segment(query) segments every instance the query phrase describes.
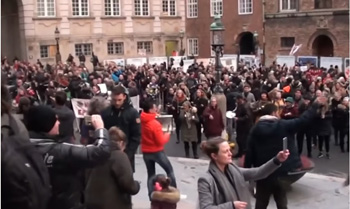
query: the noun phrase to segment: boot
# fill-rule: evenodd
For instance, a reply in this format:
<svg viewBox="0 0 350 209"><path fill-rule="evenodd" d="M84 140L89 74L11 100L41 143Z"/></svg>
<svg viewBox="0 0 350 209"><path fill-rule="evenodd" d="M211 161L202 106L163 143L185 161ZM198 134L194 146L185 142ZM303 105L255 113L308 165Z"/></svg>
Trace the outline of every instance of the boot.
<svg viewBox="0 0 350 209"><path fill-rule="evenodd" d="M192 142L192 148L194 159L198 159L199 158L197 152L197 143L196 142Z"/></svg>

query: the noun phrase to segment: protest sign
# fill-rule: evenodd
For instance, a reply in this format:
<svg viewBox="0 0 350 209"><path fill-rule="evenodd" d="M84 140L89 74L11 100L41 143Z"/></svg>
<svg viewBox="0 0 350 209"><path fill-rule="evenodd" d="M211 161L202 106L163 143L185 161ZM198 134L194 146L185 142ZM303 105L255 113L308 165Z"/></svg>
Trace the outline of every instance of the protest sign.
<svg viewBox="0 0 350 209"><path fill-rule="evenodd" d="M240 62L242 59L244 63L244 64L249 67L253 66L255 63L255 55L239 55Z"/></svg>
<svg viewBox="0 0 350 209"><path fill-rule="evenodd" d="M131 102L134 108L138 111L142 110L140 108L139 102L140 104L139 100L140 102L139 94L138 96L130 97Z"/></svg>
<svg viewBox="0 0 350 209"><path fill-rule="evenodd" d="M220 58L220 60L224 68L225 67L229 68L233 67L233 71L236 71L237 69L237 56L233 57L233 56L229 57L224 57Z"/></svg>
<svg viewBox="0 0 350 209"><path fill-rule="evenodd" d="M149 57L148 59L148 63L152 65L156 64L159 65L165 62L167 65L168 61L168 58L166 57Z"/></svg>
<svg viewBox="0 0 350 209"><path fill-rule="evenodd" d="M184 65L183 66L183 72L185 72L186 73L188 69L194 62L193 58L192 60L183 60Z"/></svg>
<svg viewBox="0 0 350 209"><path fill-rule="evenodd" d="M329 69L331 65L334 67L337 65L340 69L343 69L343 59L340 57L320 57L320 67L321 67Z"/></svg>
<svg viewBox="0 0 350 209"><path fill-rule="evenodd" d="M289 56L280 55L276 56L276 63L280 65L281 66L285 65L284 64L288 67L294 67L295 65L295 56Z"/></svg>
<svg viewBox="0 0 350 209"><path fill-rule="evenodd" d="M71 99L72 104L74 113L76 118L84 118L87 114L90 101L89 99L79 99L73 98L75 99Z"/></svg>
<svg viewBox="0 0 350 209"><path fill-rule="evenodd" d="M97 84L99 87L102 94L106 94L108 92L107 87L105 83L100 83L102 84Z"/></svg>
<svg viewBox="0 0 350 209"><path fill-rule="evenodd" d="M135 65L137 67L142 66L147 63L147 58L139 57L141 58L128 58L126 61L127 64L130 65Z"/></svg>
<svg viewBox="0 0 350 209"><path fill-rule="evenodd" d="M302 66L304 66L312 64L316 67L318 67L318 57L314 56L298 56L297 59L298 63Z"/></svg>
<svg viewBox="0 0 350 209"><path fill-rule="evenodd" d="M202 62L204 66L208 66L210 63L211 65L210 60L209 58L201 58L203 59L198 59L196 60L197 64L200 64Z"/></svg>
<svg viewBox="0 0 350 209"><path fill-rule="evenodd" d="M123 59L111 59L109 60L104 60L104 65L108 65L108 64L112 63L116 65L126 66L125 65L125 60Z"/></svg>

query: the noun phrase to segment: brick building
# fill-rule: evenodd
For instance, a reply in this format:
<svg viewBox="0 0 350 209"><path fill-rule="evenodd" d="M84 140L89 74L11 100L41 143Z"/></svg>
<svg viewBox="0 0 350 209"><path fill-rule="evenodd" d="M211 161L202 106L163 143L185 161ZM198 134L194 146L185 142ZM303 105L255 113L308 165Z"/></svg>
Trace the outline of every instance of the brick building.
<svg viewBox="0 0 350 209"><path fill-rule="evenodd" d="M262 42L263 26L263 19L262 4L261 0L239 0L235 1L229 0L186 0L186 25L187 47L187 55L202 58L209 58L215 54L211 51L210 40L210 25L213 21L214 14L218 14L222 16L222 21L225 27L225 46L224 50L225 54L255 54L255 44L253 34L256 30L258 34L258 39L261 44Z"/></svg>
<svg viewBox="0 0 350 209"><path fill-rule="evenodd" d="M302 48L294 55L299 56L320 56L349 57L349 1L341 0L270 0L265 2L265 31L266 43L265 47L266 57L266 63L269 64L274 60L276 55L288 55L294 43L298 45L302 44Z"/></svg>
<svg viewBox="0 0 350 209"><path fill-rule="evenodd" d="M86 56L88 61L92 52L99 56L100 61L112 58L140 57L139 52L146 51L148 56L160 56L171 55L173 50L179 51L182 38L179 34L184 34L185 26L185 0L7 0L1 2L2 24L1 43L2 55L7 55L10 61L14 56L34 62L39 58L44 63L51 63L55 62L56 44L54 31L56 27L60 30L59 43L62 60L65 61L69 53L76 57L81 50Z"/></svg>

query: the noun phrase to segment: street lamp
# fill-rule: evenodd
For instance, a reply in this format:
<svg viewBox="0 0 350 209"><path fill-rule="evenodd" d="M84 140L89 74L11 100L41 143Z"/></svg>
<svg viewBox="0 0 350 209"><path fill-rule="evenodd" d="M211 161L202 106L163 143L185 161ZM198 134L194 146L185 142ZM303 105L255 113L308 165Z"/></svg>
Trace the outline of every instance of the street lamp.
<svg viewBox="0 0 350 209"><path fill-rule="evenodd" d="M59 47L60 31L59 31L57 27L56 27L55 31L54 31L56 43L56 63L58 64L61 60L61 56L59 48Z"/></svg>
<svg viewBox="0 0 350 209"><path fill-rule="evenodd" d="M212 49L215 53L215 60L216 80L216 85L214 89L214 93L223 93L223 90L220 84L221 76L222 65L220 59L221 56L223 52L224 44L224 33L225 29L221 20L221 18L219 15L215 15L214 20L214 22L210 25L211 39L211 43Z"/></svg>
<svg viewBox="0 0 350 209"><path fill-rule="evenodd" d="M184 31L185 30L181 29L179 34L180 40L180 55L183 55L183 45Z"/></svg>
<svg viewBox="0 0 350 209"><path fill-rule="evenodd" d="M259 37L259 35L257 31L254 31L253 35L254 39L255 54L257 57L258 55L259 51L259 47L258 49L259 45L258 35Z"/></svg>

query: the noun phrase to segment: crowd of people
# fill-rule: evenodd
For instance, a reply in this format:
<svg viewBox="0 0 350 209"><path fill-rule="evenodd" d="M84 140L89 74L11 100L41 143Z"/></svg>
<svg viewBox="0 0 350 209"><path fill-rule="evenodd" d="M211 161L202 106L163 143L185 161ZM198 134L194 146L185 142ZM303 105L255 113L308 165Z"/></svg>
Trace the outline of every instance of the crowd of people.
<svg viewBox="0 0 350 209"><path fill-rule="evenodd" d="M11 63L5 56L2 60L2 128L9 128L6 137L16 138L19 133L30 131L14 144L10 143L1 146L10 153L1 153L7 157L16 147L31 146L37 149L29 149L19 158L42 175L35 178L37 191L49 191L33 202L33 206L23 206L26 201L10 199L11 195L24 195L25 189L18 193L19 185L10 185L15 181L19 181L20 177L9 172L6 177L12 180L5 186L13 188L6 203L11 208L46 208L48 202L49 208L113 208L116 204L123 208L132 208L131 196L139 192L141 184L132 177L135 170L135 155L140 145L148 175L147 188L152 208L175 208L180 197L173 168L164 151L164 146L170 139L170 133L163 133L162 126L156 119L159 112L171 114L174 120L177 144L183 143L186 157L190 157L199 158L198 145L202 143L202 149L212 161L208 171L211 176L199 179L198 188L201 208L205 209L212 205L226 204L225 208L251 208L245 189L242 185L243 196L227 184L237 185L236 181L261 180L257 185L257 209L266 209L271 194L275 195L278 208L286 208L287 203L285 194L276 183L276 178L288 171L301 168L300 159L306 140L307 156L312 159L313 148L318 148L317 157L330 159L330 144L332 139L341 152L349 152L349 84L346 75L336 66L325 69L309 65L307 71L303 72L298 64L288 67L274 63L270 66L246 66L242 60L237 69L222 67L220 81L215 81L215 65L194 62L188 69L172 67L173 62L159 64L129 65L125 66L111 62L104 66L94 62L94 69L88 70L82 60L78 65L70 54L68 61L54 65L27 62L14 59ZM223 88L227 110L235 112L233 122L239 153L232 155L231 148L221 137L226 126L214 87L219 83ZM79 140L74 128L75 118L70 98L91 99L87 116L79 125ZM245 156L245 167L249 169L243 171L236 167L228 167L229 175L218 175L220 170L224 172L231 159ZM222 196L208 197L212 180L216 182ZM140 96L140 107L135 107L129 99L134 96ZM280 142L284 137L288 137L288 150L283 151ZM156 174L155 167L156 162L164 169L167 175ZM39 159L38 152L43 156L43 163L33 162ZM28 155L35 155L36 159L27 160ZM107 91L102 90L100 84L105 84ZM274 185L273 189L268 190L266 185ZM18 114L21 121L11 115ZM13 161L9 161L7 166L12 166ZM134 108L142 108L140 113Z"/></svg>

